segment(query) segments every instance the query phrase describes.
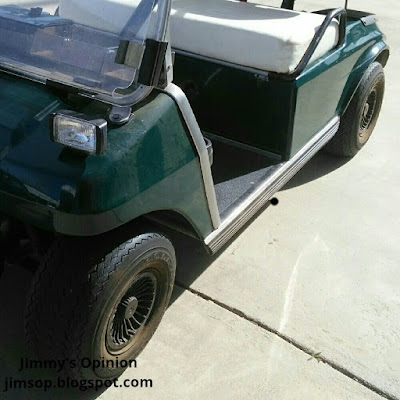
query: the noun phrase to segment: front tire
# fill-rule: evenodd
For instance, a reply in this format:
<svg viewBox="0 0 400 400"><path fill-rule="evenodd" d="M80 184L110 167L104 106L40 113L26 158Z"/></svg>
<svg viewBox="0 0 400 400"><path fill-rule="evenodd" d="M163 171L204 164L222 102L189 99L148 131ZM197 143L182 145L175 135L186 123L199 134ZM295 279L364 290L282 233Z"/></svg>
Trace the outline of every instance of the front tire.
<svg viewBox="0 0 400 400"><path fill-rule="evenodd" d="M364 75L358 88L348 108L342 118L340 126L338 131L331 141L326 145L325 150L329 153L339 156L352 157L356 155L364 146L368 141L376 125L380 112L383 100L385 88L385 80L383 67L379 62L373 62Z"/></svg>
<svg viewBox="0 0 400 400"><path fill-rule="evenodd" d="M26 309L26 330L28 341L36 351L39 357L49 360L67 360L66 367L61 373L68 377L90 379L112 379L121 375L130 361L135 359L151 338L160 322L169 302L173 287L176 264L174 248L169 240L160 234L146 233L113 247L106 238L90 239L79 239L63 238L56 241L34 278Z"/></svg>

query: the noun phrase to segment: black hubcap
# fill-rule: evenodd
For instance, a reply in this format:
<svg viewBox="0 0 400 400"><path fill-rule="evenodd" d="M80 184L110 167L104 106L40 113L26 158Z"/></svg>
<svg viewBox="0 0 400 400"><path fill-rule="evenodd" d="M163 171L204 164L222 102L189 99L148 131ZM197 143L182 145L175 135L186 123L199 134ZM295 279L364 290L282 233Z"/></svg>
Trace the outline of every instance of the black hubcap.
<svg viewBox="0 0 400 400"><path fill-rule="evenodd" d="M108 349L112 354L121 353L128 346L140 335L141 328L147 321L153 309L156 295L157 285L157 279L153 272L148 271L138 275L131 286L114 309L113 315L110 319L107 330L106 341Z"/></svg>
<svg viewBox="0 0 400 400"><path fill-rule="evenodd" d="M363 143L367 141L371 133L370 131L371 123L374 119L377 102L377 92L376 88L371 91L368 97L363 109L361 117L359 135L360 142Z"/></svg>

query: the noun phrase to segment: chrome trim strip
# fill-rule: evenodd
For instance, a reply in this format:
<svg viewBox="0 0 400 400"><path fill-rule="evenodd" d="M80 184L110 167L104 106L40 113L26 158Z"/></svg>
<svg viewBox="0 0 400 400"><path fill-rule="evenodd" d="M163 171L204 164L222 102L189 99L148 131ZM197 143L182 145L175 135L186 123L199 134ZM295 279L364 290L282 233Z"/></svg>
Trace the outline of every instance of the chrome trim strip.
<svg viewBox="0 0 400 400"><path fill-rule="evenodd" d="M213 141L218 142L224 143L233 147L239 148L245 150L262 155L274 160L280 161L283 158L280 155L249 145L230 139L210 133L206 131L202 131L204 136L208 138Z"/></svg>
<svg viewBox="0 0 400 400"><path fill-rule="evenodd" d="M217 204L210 162L204 138L188 100L185 94L179 87L172 83L163 90L166 92L175 100L183 116L199 156L201 170L203 178L204 186L211 218L214 229L216 229L220 226L221 221Z"/></svg>
<svg viewBox="0 0 400 400"><path fill-rule="evenodd" d="M240 229L261 209L280 188L295 175L298 170L303 166L332 138L339 128L340 118L336 116L308 143L290 160L281 164L280 168L273 174L250 196L241 204L227 216L218 229L211 233L205 240L205 244L213 254L220 249Z"/></svg>
<svg viewBox="0 0 400 400"><path fill-rule="evenodd" d="M174 48L173 47L173 51L177 54L179 54L193 58L205 61L224 66L229 67L247 72L249 72L258 76L261 76L268 79L269 72L264 70L259 69L245 66L238 64L216 59L187 51Z"/></svg>

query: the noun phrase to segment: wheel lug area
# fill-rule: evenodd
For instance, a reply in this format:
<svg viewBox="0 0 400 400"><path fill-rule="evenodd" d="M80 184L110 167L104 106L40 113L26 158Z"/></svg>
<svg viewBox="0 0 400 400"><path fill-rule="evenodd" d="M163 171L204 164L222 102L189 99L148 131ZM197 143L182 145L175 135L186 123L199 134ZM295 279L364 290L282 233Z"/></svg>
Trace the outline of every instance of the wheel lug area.
<svg viewBox="0 0 400 400"><path fill-rule="evenodd" d="M138 338L144 333L142 328L146 323L152 311L155 299L157 286L156 276L151 272L143 272L137 277L116 306L115 305L114 314L110 316L107 331L106 340L108 349L111 354L118 354L130 346L135 342L134 338Z"/></svg>
<svg viewBox="0 0 400 400"><path fill-rule="evenodd" d="M127 319L131 318L135 313L137 309L138 305L138 301L136 297L132 296L122 302L122 304L124 311L124 318Z"/></svg>

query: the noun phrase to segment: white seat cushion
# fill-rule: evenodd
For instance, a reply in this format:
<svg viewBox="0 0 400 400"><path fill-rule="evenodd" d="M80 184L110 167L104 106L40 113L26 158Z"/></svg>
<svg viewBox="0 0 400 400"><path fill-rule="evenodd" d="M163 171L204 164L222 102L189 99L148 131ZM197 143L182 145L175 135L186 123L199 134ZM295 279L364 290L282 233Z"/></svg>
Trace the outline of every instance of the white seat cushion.
<svg viewBox="0 0 400 400"><path fill-rule="evenodd" d="M293 72L302 59L316 32L324 20L325 16L311 13L287 10L231 0L173 0L170 24L172 46L175 48L231 63L263 70L284 73ZM122 30L138 1L134 0L97 0L94 9L92 0L60 0L60 15L86 25L116 33ZM314 61L332 49L338 43L339 31L338 20L333 20L310 62Z"/></svg>

